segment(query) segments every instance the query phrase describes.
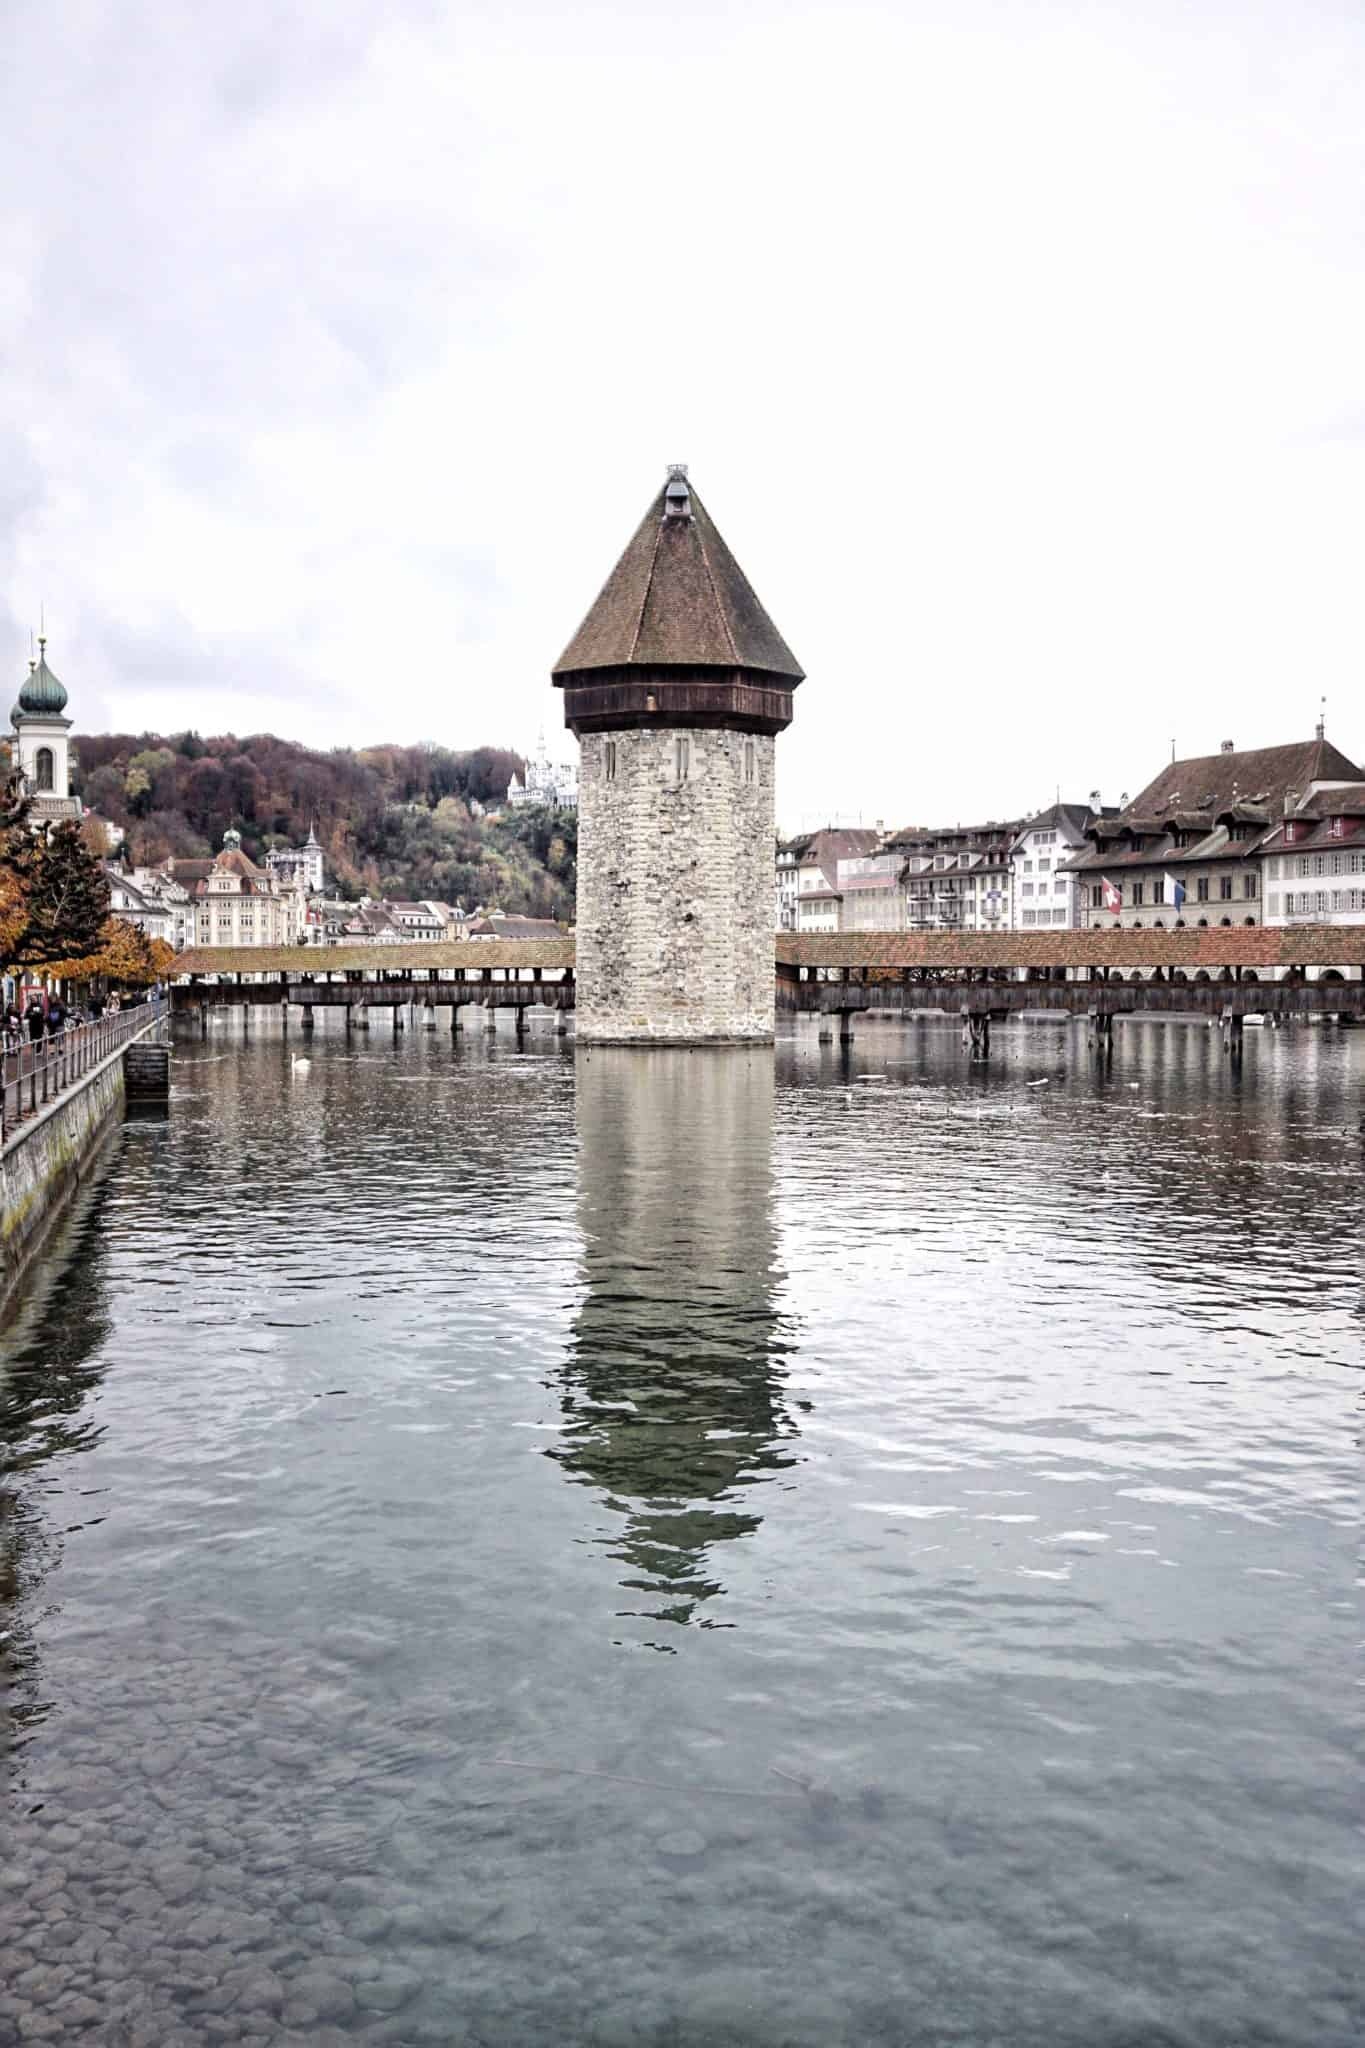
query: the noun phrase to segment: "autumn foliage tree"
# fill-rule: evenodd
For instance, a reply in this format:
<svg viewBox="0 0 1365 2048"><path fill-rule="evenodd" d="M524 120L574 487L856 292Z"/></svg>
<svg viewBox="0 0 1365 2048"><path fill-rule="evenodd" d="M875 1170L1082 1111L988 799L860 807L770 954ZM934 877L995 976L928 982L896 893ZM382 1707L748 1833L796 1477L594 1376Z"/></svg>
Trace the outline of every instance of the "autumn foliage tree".
<svg viewBox="0 0 1365 2048"><path fill-rule="evenodd" d="M141 928L115 915L111 915L104 921L97 949L84 957L61 960L51 964L48 971L55 976L79 982L87 982L97 978L125 987L145 987L165 973L175 958L174 951L164 940L150 940Z"/></svg>

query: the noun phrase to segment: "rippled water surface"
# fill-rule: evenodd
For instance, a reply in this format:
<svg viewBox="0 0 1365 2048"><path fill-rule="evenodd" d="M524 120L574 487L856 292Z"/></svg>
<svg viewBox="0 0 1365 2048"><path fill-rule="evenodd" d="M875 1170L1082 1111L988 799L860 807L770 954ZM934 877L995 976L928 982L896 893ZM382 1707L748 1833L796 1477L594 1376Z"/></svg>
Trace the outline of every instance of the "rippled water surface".
<svg viewBox="0 0 1365 2048"><path fill-rule="evenodd" d="M0 1347L0 1675L0 2041L77 2038L158 2048L194 2043L1001 2044L1001 2048L1350 2043L1360 2034L1354 1625L1365 1036L1304 1029L1251 1036L1239 1070L1203 1028L1129 1025L1105 1071L1074 1028L1014 1026L975 1069L948 1028L866 1027L848 1064L804 1035L770 1054L575 1052L550 1039L317 1034L305 1075L278 1036L223 1034L179 1049L170 1118L129 1123Z"/></svg>

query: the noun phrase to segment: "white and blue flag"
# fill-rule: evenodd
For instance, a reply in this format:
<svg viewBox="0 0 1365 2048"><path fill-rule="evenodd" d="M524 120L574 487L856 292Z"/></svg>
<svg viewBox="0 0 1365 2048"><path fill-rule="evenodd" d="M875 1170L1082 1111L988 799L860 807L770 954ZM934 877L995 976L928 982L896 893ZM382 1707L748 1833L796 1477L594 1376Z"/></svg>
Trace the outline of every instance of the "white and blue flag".
<svg viewBox="0 0 1365 2048"><path fill-rule="evenodd" d="M1178 910L1183 904L1186 897L1186 891L1184 883L1167 872L1164 878L1166 889L1169 893L1170 900Z"/></svg>

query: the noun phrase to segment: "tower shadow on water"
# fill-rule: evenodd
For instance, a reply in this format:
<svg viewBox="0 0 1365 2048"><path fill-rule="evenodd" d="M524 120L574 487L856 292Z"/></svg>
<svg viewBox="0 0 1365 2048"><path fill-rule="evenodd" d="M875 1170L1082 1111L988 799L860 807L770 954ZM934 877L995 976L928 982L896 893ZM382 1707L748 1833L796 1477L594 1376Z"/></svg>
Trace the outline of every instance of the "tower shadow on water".
<svg viewBox="0 0 1365 2048"><path fill-rule="evenodd" d="M717 1604L725 1590L724 1546L758 1534L758 1489L793 1463L795 1427L782 1397L790 1330L776 1300L772 1149L773 1061L771 1051L598 1048L577 1054L578 1200L586 1290L560 1380L564 1429L551 1455L570 1478L602 1495L596 1537L622 1569L620 1583L633 1598L624 1611L679 1625L733 1625Z"/></svg>

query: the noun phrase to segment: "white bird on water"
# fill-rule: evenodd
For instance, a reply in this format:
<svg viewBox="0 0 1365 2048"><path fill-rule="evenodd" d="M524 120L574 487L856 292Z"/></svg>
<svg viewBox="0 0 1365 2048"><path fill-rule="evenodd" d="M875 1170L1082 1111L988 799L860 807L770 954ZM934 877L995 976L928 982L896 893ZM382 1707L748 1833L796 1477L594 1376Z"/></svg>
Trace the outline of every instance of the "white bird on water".
<svg viewBox="0 0 1365 2048"><path fill-rule="evenodd" d="M291 1072L306 1072L310 1069L311 1061L309 1057L291 1053Z"/></svg>

